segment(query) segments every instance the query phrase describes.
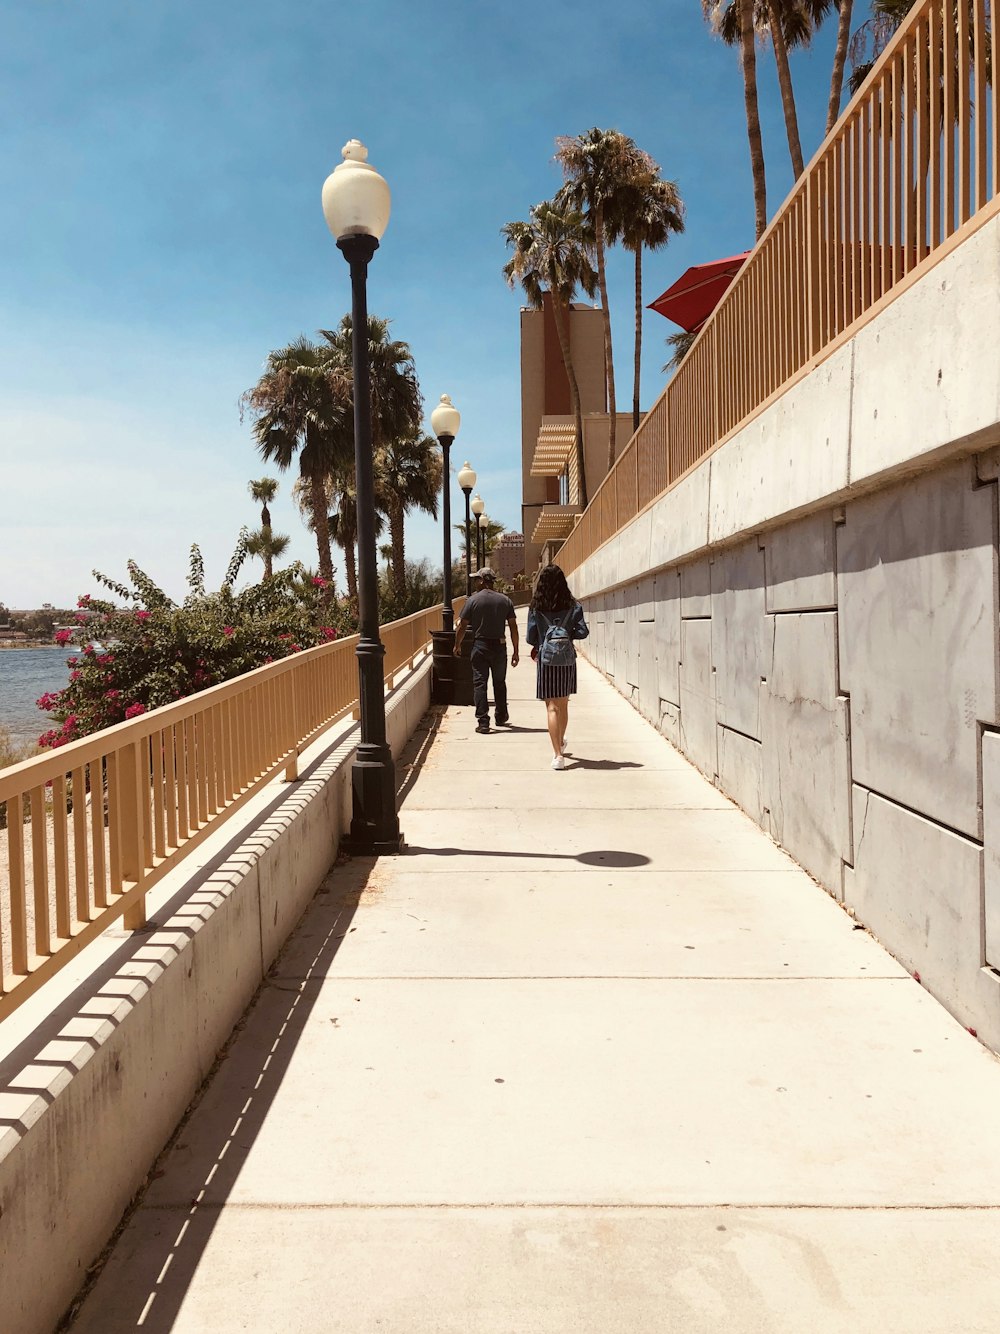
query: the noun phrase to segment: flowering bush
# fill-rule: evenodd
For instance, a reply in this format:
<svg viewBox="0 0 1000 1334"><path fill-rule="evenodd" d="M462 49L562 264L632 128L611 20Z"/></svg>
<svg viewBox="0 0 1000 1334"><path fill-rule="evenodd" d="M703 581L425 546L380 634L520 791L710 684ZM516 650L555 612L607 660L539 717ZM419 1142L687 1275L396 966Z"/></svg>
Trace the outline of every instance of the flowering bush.
<svg viewBox="0 0 1000 1334"><path fill-rule="evenodd" d="M236 591L233 587L246 553L243 534L220 589L212 594L205 590L203 561L198 547L192 547L188 581L191 592L182 604L176 604L131 560L127 566L131 586L116 582L95 571L95 578L125 605L85 595L78 604L89 612L85 627L61 632L60 643L74 643L79 651L68 659L71 680L63 690L43 695L37 702L58 724L39 738L41 747L57 747L314 645L324 643L355 629L349 613L300 564L286 568L267 580Z"/></svg>

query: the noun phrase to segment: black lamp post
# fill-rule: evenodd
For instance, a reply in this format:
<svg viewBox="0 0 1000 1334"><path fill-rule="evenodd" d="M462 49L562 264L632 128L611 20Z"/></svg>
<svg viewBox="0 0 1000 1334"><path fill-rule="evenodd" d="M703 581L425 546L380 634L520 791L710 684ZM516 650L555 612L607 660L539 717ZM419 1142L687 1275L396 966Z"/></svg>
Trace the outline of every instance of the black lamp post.
<svg viewBox="0 0 1000 1334"><path fill-rule="evenodd" d="M475 517L476 529L476 567L477 571L482 568L483 563L480 532L481 532L481 517L485 509L485 505L481 495L477 494L472 500L470 508Z"/></svg>
<svg viewBox="0 0 1000 1334"><path fill-rule="evenodd" d="M458 432L461 420L460 413L453 405L449 395L442 395L440 402L431 415L431 426L442 447L442 506L443 528L443 592L442 625L445 632L454 633L454 613L452 603L451 517L450 500L450 448Z"/></svg>
<svg viewBox="0 0 1000 1334"><path fill-rule="evenodd" d="M364 855L398 853L402 842L397 815L394 764L386 738L384 682L384 646L380 640L371 424L367 294L367 268L389 220L390 192L385 180L367 162L367 149L357 140L351 140L342 151L344 161L330 174L323 187L322 200L325 219L350 268L352 287L352 339L358 555L359 642L357 647L361 738L352 772L353 812L350 834L344 844L351 853Z"/></svg>
<svg viewBox="0 0 1000 1334"><path fill-rule="evenodd" d="M484 511L478 518L480 529L481 553L481 566L486 566L488 563L488 553L486 544L488 535L489 516Z"/></svg>
<svg viewBox="0 0 1000 1334"><path fill-rule="evenodd" d="M476 481L476 475L467 460L458 474L457 479L465 497L465 538L466 574L466 597L471 596L471 535L470 496Z"/></svg>

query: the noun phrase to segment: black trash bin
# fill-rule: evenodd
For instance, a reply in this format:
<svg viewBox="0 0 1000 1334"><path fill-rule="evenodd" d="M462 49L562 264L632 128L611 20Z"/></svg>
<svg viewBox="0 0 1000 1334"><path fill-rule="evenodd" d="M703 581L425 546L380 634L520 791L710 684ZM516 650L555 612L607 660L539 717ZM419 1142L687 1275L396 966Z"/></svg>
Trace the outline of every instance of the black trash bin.
<svg viewBox="0 0 1000 1334"><path fill-rule="evenodd" d="M461 657L454 657L455 635L453 631L440 630L431 632L433 644L432 681L432 703L447 705L472 705L473 699L471 660L471 641L467 635L463 642Z"/></svg>

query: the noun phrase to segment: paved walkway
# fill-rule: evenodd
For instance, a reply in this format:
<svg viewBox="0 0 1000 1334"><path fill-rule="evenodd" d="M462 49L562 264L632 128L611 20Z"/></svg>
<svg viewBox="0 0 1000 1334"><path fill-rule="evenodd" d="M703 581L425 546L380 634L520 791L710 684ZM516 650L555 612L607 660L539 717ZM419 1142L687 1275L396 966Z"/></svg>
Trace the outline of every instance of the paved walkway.
<svg viewBox="0 0 1000 1334"><path fill-rule="evenodd" d="M569 719L570 769L553 773L530 662L511 673L514 730L478 737L469 710L453 710L421 737L421 762L408 779L402 820L409 847L404 857L337 868L311 908L135 1215L74 1327L74 1333L343 1334L663 1334L996 1331L1000 1315L1000 1064L586 665Z"/></svg>

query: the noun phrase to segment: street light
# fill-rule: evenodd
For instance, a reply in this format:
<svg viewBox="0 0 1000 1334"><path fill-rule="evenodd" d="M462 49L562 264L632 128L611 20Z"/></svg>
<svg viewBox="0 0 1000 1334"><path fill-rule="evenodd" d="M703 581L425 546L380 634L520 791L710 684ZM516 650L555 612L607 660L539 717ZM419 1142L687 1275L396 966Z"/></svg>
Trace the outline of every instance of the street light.
<svg viewBox="0 0 1000 1334"><path fill-rule="evenodd" d="M479 517L478 521L481 527L481 565L485 567L488 563L488 554L486 545L488 533L489 517L484 511Z"/></svg>
<svg viewBox="0 0 1000 1334"><path fill-rule="evenodd" d="M450 498L450 475L449 452L460 426L461 418L459 411L453 406L450 395L441 395L440 403L431 413L431 426L442 447L442 505L444 545L443 558L443 596L442 623L444 632L454 633L454 616L452 600L451 523Z"/></svg>
<svg viewBox="0 0 1000 1334"><path fill-rule="evenodd" d="M379 618L371 419L367 292L367 267L387 226L390 212L390 192L387 183L367 161L367 149L354 138L342 149L343 160L328 177L321 192L325 221L350 267L352 290L352 341L358 557L359 641L357 648L361 739L352 771L353 817L346 847L351 853L366 855L398 852L402 843L397 815L394 764L386 739L383 659L385 650L379 635Z"/></svg>
<svg viewBox="0 0 1000 1334"><path fill-rule="evenodd" d="M467 578L466 597L471 596L471 546L470 495L476 483L476 474L467 461L457 475L458 482L465 495L465 536L466 574Z"/></svg>
<svg viewBox="0 0 1000 1334"><path fill-rule="evenodd" d="M476 564L477 572L482 566L482 560L480 538L480 527L481 517L485 509L485 504L481 496L478 494L471 501L471 509L476 521Z"/></svg>

